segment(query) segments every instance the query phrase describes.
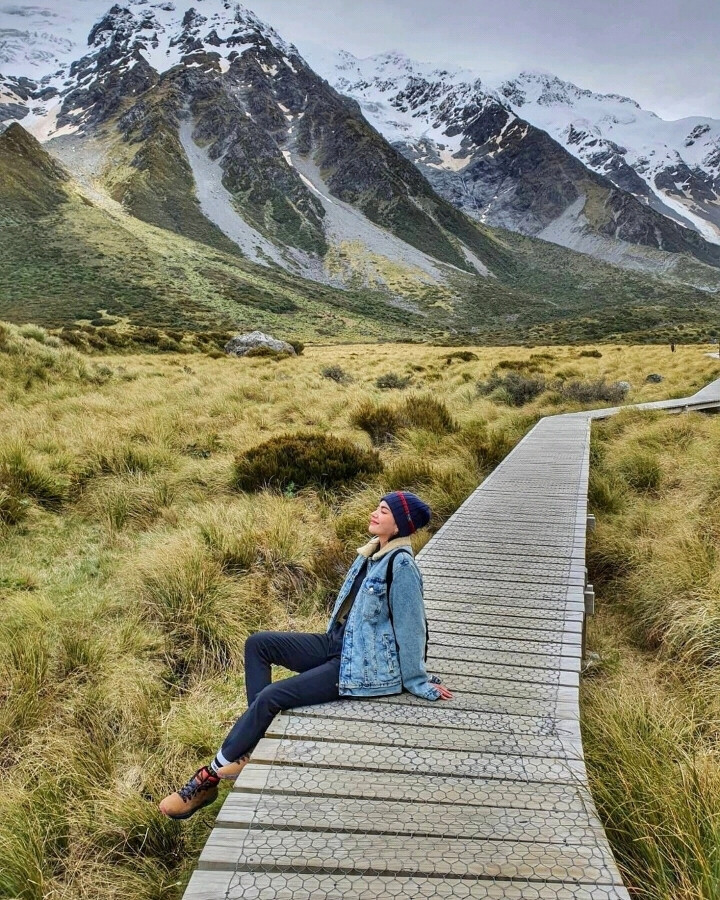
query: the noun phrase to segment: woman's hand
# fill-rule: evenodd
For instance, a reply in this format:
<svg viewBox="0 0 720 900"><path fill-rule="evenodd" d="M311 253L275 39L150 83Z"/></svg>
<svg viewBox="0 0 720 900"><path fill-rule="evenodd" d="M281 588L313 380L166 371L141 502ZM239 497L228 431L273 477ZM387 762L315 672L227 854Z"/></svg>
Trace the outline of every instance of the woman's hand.
<svg viewBox="0 0 720 900"><path fill-rule="evenodd" d="M453 695L444 685L439 684L435 685L437 689L440 693L439 699L443 699L447 700L449 699L453 699Z"/></svg>

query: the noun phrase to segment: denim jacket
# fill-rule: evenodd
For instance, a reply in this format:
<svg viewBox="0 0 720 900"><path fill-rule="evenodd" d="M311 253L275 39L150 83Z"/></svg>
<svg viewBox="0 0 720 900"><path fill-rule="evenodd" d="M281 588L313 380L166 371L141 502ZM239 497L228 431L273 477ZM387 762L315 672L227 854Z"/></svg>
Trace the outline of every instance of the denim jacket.
<svg viewBox="0 0 720 900"><path fill-rule="evenodd" d="M426 634L421 574L414 559L409 538L399 538L389 541L381 550L377 537L361 548L339 592L327 629L331 630L342 603L352 587L356 575L367 559L368 568L346 622L341 655L338 686L340 696L364 697L397 694L404 689L426 700L437 700L441 694L429 679L423 660ZM392 581L389 599L386 581L388 562L394 556ZM393 609L391 624L389 605ZM401 553L391 553L405 547Z"/></svg>

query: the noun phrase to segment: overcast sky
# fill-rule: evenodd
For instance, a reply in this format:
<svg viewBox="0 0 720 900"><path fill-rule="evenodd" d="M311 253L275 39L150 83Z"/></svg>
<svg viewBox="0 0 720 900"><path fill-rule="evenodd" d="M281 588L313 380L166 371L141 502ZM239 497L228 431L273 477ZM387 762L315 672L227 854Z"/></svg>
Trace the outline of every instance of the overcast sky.
<svg viewBox="0 0 720 900"><path fill-rule="evenodd" d="M626 95L667 119L695 115L720 117L720 2L716 0L498 0L363 0L354 3L339 0L248 0L246 4L302 50L304 42L327 42L362 56L397 48L414 58L503 74L523 68L541 68L589 89Z"/></svg>
<svg viewBox="0 0 720 900"><path fill-rule="evenodd" d="M510 75L523 68L540 68L595 91L627 95L667 119L693 115L720 117L720 0L491 0L304 0L243 0L252 9L312 61L313 49L319 45L348 50L360 57L396 48L419 60L466 67L483 74ZM91 23L110 7L114 0L0 0L0 27L41 26L41 31L63 18L72 19L73 38L85 41Z"/></svg>

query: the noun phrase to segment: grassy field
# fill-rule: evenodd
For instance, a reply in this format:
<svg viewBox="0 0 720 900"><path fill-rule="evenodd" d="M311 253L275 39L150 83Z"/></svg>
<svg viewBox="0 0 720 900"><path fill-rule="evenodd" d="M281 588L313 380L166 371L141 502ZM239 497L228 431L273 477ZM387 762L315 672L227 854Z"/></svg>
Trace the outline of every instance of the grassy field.
<svg viewBox="0 0 720 900"><path fill-rule="evenodd" d="M713 900L720 895L720 592L720 418L694 413L676 417L628 412L594 428L590 502L598 517L598 526L589 543L588 566L598 594L598 614L591 622L589 646L599 653L599 662L583 682L582 699L584 744L593 791L616 856L634 896L647 900Z"/></svg>
<svg viewBox="0 0 720 900"><path fill-rule="evenodd" d="M631 382L627 402L686 395L717 376L717 367L697 346L657 347L448 348L406 344L309 346L299 358L241 360L198 353L81 354L37 326L0 326L0 588L5 609L0 627L0 897L61 900L179 898L218 809L215 805L182 825L161 817L155 803L216 749L231 722L244 708L242 649L246 636L259 628L323 630L334 593L365 532L369 512L386 489L408 487L426 496L434 509L436 529L540 416L577 408L573 383L599 395L617 380ZM642 443L644 420L622 417L595 444L599 475L593 489L606 505L619 559L642 563L634 542L657 497L617 486L615 441L620 441L617 468L642 485L656 477L623 461L635 428L642 451L670 468L651 489L676 503L664 516L688 561L681 570L690 588L711 563L711 543L692 532L704 508L690 487L670 488L683 476L671 462L681 453L690 473L711 466L707 498L719 487L716 421L698 418L700 437L682 430L691 418L651 421L648 442ZM672 662L703 674L698 693L713 710L712 627L699 644L679 605L672 641L650 623L651 650L616 637L645 680L636 679L610 650L617 633L604 631L600 615L592 638L603 654L585 706L616 709L642 714L626 693L661 670L668 693L648 689L647 713L682 708L668 674ZM287 481L273 490L238 491L238 457L270 438L301 432L329 434L379 456L383 471L334 485L304 486ZM598 717L587 716L593 772L608 764ZM606 590L596 566L607 530L602 518L593 552L596 583ZM651 556L664 531L661 521L640 544ZM698 777L718 777L711 752L705 754ZM625 595L644 579L632 569L623 573ZM685 893L647 893L644 897L711 897L688 888ZM688 622L710 622L698 600ZM717 600L717 568L704 597ZM711 747L713 732L701 727L702 747ZM644 382L651 372L664 375L661 385ZM612 816L612 797L599 803Z"/></svg>

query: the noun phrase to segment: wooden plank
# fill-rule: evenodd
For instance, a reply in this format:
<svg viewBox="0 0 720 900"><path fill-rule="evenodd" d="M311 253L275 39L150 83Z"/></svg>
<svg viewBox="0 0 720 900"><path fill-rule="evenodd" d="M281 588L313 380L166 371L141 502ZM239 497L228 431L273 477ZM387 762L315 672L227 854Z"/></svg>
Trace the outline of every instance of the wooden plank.
<svg viewBox="0 0 720 900"><path fill-rule="evenodd" d="M563 722L555 728L549 722L546 735L537 735L520 732L505 732L486 729L450 729L415 726L404 723L382 722L362 720L362 726L358 728L358 720L348 720L345 716L327 717L307 715L278 716L265 732L268 738L356 743L367 749L388 746L418 749L464 751L506 755L519 754L530 757L555 758L583 758L578 726L577 733L570 733Z"/></svg>
<svg viewBox="0 0 720 900"><path fill-rule="evenodd" d="M582 629L581 619L574 621L566 621L562 619L548 621L542 618L528 618L489 614L470 616L460 614L451 610L441 613L434 610L427 617L435 631L450 633L456 633L461 627L465 634L477 636L491 636L522 639L542 640L563 640L569 643L575 642L571 638L580 638Z"/></svg>
<svg viewBox="0 0 720 900"><path fill-rule="evenodd" d="M566 812L497 807L485 808L461 804L416 803L391 799L339 798L321 796L261 794L236 790L228 796L217 820L219 825L226 827L290 829L295 831L352 832L395 834L411 834L418 838L464 838L478 840L560 843L567 845L596 844L604 835L598 818L589 819L586 812Z"/></svg>
<svg viewBox="0 0 720 900"><path fill-rule="evenodd" d="M446 707L520 716L561 718L578 718L578 701L577 692L572 689L562 689L563 695L556 688L547 699L535 697L531 699L515 696L494 695L483 689L478 692L467 692L458 686L453 676L449 676L452 681L453 699L439 701ZM424 700L405 691L399 694L374 698L375 702L391 705L402 705L415 707L428 705Z"/></svg>
<svg viewBox="0 0 720 900"><path fill-rule="evenodd" d="M579 676L578 671L563 670L559 668L534 668L497 662L488 663L450 657L446 655L438 655L429 648L427 666L428 671L449 674L469 675L482 678L493 678L505 681L528 682L538 684L570 686L579 686Z"/></svg>
<svg viewBox="0 0 720 900"><path fill-rule="evenodd" d="M579 846L540 842L533 843L445 838L439 843L415 840L412 836L276 830L258 830L217 827L212 832L200 857L199 868L241 870L264 868L279 871L301 868L305 871L328 871L339 875L346 872L467 877L498 878L528 878L560 881L575 879L594 884L620 884L609 849L595 845Z"/></svg>
<svg viewBox="0 0 720 900"><path fill-rule="evenodd" d="M580 657L576 656L524 653L519 650L507 652L484 649L477 649L441 644L431 637L428 648L428 656L439 657L461 661L467 661L497 665L507 665L515 668L526 667L533 670L537 669L553 672L557 670L580 673L581 664Z"/></svg>
<svg viewBox="0 0 720 900"><path fill-rule="evenodd" d="M556 683L544 683L503 679L499 677L481 677L471 674L461 674L451 661L434 659L428 663L429 671L442 679L442 683L452 690L479 695L487 695L490 701L494 698L526 700L552 700L563 697L577 707L578 684L567 686Z"/></svg>
<svg viewBox="0 0 720 900"><path fill-rule="evenodd" d="M282 716L309 716L326 720L343 719L361 722L369 727L375 724L421 726L447 732L448 742L453 740L452 730L459 729L466 733L499 732L515 735L546 735L555 731L573 735L577 734L577 722L573 720L564 726L563 721L551 716L532 716L495 713L454 706L455 700L429 702L420 700L417 704L397 704L383 703L373 699L342 699L327 703L295 707Z"/></svg>
<svg viewBox="0 0 720 900"><path fill-rule="evenodd" d="M467 806L490 808L497 806L533 810L558 811L577 814L592 811L593 805L587 787L577 782L518 782L514 780L489 779L482 776L472 779L430 774L374 771L371 778L363 771L349 769L315 768L288 765L276 766L257 764L251 761L242 771L234 786L237 790L268 793L346 797L401 800L416 803L452 804L461 803Z"/></svg>
<svg viewBox="0 0 720 900"><path fill-rule="evenodd" d="M433 627L430 641L437 646L461 646L468 649L486 649L510 653L514 652L557 656L581 657L580 635L573 635L574 640L548 638L542 639L531 633L519 635L500 634L491 629L485 634L473 634L463 628L448 630L446 622L444 628Z"/></svg>
<svg viewBox="0 0 720 900"><path fill-rule="evenodd" d="M256 747L252 755L253 762L281 765L287 764L323 767L361 769L369 771L404 772L427 774L453 775L468 778L497 778L505 780L562 782L585 778L585 766L581 760L575 759L524 757L520 755L478 753L470 751L441 751L390 746L382 749L382 753L364 751L358 744L263 738Z"/></svg>
<svg viewBox="0 0 720 900"><path fill-rule="evenodd" d="M550 629L565 630L571 622L575 628L581 630L584 612L579 603L570 608L563 606L548 609L532 605L522 606L519 600L515 603L507 599L493 596L463 599L463 595L454 594L446 598L438 599L425 598L425 608L429 618L434 620L440 617L449 621L475 623L502 621L506 625L516 627L534 627L544 627Z"/></svg>
<svg viewBox="0 0 720 900"><path fill-rule="evenodd" d="M193 874L184 896L185 900L400 900L406 898L462 897L468 900L568 900L631 900L625 889L616 885L583 885L576 882L541 882L523 879L504 880L498 879L416 877L379 875L331 874L296 872L274 872L270 867L267 872L255 871L201 870Z"/></svg>

